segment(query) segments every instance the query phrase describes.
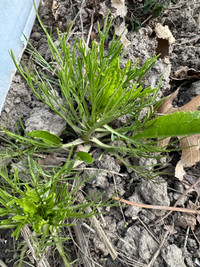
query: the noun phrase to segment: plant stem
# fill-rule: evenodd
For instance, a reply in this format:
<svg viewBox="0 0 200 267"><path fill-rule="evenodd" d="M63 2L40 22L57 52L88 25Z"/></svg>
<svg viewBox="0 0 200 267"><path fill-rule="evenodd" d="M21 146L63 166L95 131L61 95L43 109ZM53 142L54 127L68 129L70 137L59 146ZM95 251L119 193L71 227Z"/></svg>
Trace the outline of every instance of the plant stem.
<svg viewBox="0 0 200 267"><path fill-rule="evenodd" d="M56 243L56 247L59 253L63 260L65 267L70 267L70 264L67 259L65 253L63 249L63 247L59 239L57 232L56 231L52 234L54 235L54 239Z"/></svg>
<svg viewBox="0 0 200 267"><path fill-rule="evenodd" d="M107 149L105 148L111 149L114 147L106 144L105 144L99 140L95 137L93 137L89 140L95 143L102 148Z"/></svg>
<svg viewBox="0 0 200 267"><path fill-rule="evenodd" d="M65 144L62 145L62 147L63 149L78 145L84 143L84 141L80 138L77 139L69 143Z"/></svg>

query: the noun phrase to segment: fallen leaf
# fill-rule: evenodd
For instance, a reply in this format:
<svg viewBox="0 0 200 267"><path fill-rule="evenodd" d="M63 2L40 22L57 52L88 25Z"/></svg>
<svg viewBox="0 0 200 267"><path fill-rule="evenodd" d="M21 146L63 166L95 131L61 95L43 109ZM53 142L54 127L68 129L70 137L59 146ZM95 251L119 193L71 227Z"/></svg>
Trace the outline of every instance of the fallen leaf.
<svg viewBox="0 0 200 267"><path fill-rule="evenodd" d="M199 142L200 135L193 135L191 136L190 136L180 140L180 145L183 149L182 150L181 162L184 167L190 167L194 165L198 162L200 161L200 154L199 147L200 149Z"/></svg>
<svg viewBox="0 0 200 267"><path fill-rule="evenodd" d="M184 215L178 218L176 222L176 224L180 226L185 229L189 226L191 227L191 230L194 230L196 225L196 217L192 215L186 214L184 214Z"/></svg>
<svg viewBox="0 0 200 267"><path fill-rule="evenodd" d="M125 21L125 19L124 19L127 14L127 7L125 5L125 0L111 0L111 3L112 7L116 10L113 13L114 16L117 17L119 16L123 18L123 19L122 23L118 26L117 26L115 30L115 34L118 36L121 36L121 41L125 49L130 45L130 41L126 38L126 33L127 35L128 31L126 28Z"/></svg>
<svg viewBox="0 0 200 267"><path fill-rule="evenodd" d="M128 29L127 31L125 24L125 21L123 21L117 28L116 26L115 33L117 36L121 36L121 41L125 49L129 46L131 42L126 38L126 34L128 33Z"/></svg>
<svg viewBox="0 0 200 267"><path fill-rule="evenodd" d="M51 155L47 155L45 158L41 159L38 160L38 164L41 165L45 165L54 166L54 165L56 166L66 161L67 159L68 158L64 158L56 157Z"/></svg>
<svg viewBox="0 0 200 267"><path fill-rule="evenodd" d="M169 56L169 48L171 44L175 43L175 39L172 34L168 27L169 26L164 26L159 23L157 23L155 27L156 38L157 40L158 46L157 44L156 54L161 54L161 58L164 58Z"/></svg>
<svg viewBox="0 0 200 267"><path fill-rule="evenodd" d="M170 95L164 100L162 104L159 108L158 111L158 113L162 115L163 114L170 114L174 112L175 110L176 112L176 108L173 108L172 103L174 99L175 99L179 92L179 88L180 89L179 87L175 92Z"/></svg>
<svg viewBox="0 0 200 267"><path fill-rule="evenodd" d="M171 44L175 43L175 39L172 34L167 25L164 26L159 23L157 23L155 29L156 35L158 38L168 40L169 44Z"/></svg>
<svg viewBox="0 0 200 267"><path fill-rule="evenodd" d="M195 216L191 214L186 214L186 212L183 216L179 217L177 221L178 225L182 226L185 230L189 225L191 228L191 230L194 230L196 225L197 220L197 216ZM188 209L195 210L197 209L197 205L196 205L191 201L190 200L187 206Z"/></svg>
<svg viewBox="0 0 200 267"><path fill-rule="evenodd" d="M169 114L173 113L176 109L172 107L172 102L175 98L177 95L179 91L179 88L167 98L164 100L162 104L159 108L157 112L161 115L168 114ZM166 138L158 142L158 147L163 147L161 148L167 147L168 144L171 138L169 137L170 138Z"/></svg>
<svg viewBox="0 0 200 267"><path fill-rule="evenodd" d="M186 111L184 112L189 111L193 111L198 110L198 109L200 105L200 95L198 95L195 97L189 102L183 106L179 108L175 109L175 111Z"/></svg>
<svg viewBox="0 0 200 267"><path fill-rule="evenodd" d="M175 170L175 177L179 179L181 182L184 178L184 176L186 173L184 170L183 165L181 159L177 164Z"/></svg>
<svg viewBox="0 0 200 267"><path fill-rule="evenodd" d="M183 149L182 150L182 154L180 162L178 162L178 166L176 166L176 171L177 175L176 177L181 179L182 181L183 176L183 172L182 167L190 167L200 161L200 153L199 149L200 147L199 143L200 135L198 134L199 135L194 135L186 137L182 137L178 136L178 137L180 141L180 145ZM198 109L200 105L200 95L198 95L189 102L183 106L178 108L174 108L172 105L172 101L174 100L178 93L180 88L177 89L177 90L166 99L164 100L162 104L158 110L158 113L162 115L165 114L170 114L175 112L176 111L185 111L183 112L199 110ZM158 142L158 147L162 147L165 148L168 144L170 140L170 138L166 138Z"/></svg>
<svg viewBox="0 0 200 267"><path fill-rule="evenodd" d="M53 15L55 20L57 21L58 17L57 11L58 7L58 5L57 0L53 0L52 5L52 9L51 7L52 13Z"/></svg>
<svg viewBox="0 0 200 267"><path fill-rule="evenodd" d="M173 81L177 81L194 80L199 80L200 78L200 71L198 70L197 70L190 68L190 69L186 66L185 66L181 68L175 72L173 73L175 74L171 75L171 79L175 80Z"/></svg>
<svg viewBox="0 0 200 267"><path fill-rule="evenodd" d="M111 0L111 4L113 8L114 7L115 8L115 12L113 13L116 17L117 16L125 17L127 13L127 7L125 5L125 0Z"/></svg>

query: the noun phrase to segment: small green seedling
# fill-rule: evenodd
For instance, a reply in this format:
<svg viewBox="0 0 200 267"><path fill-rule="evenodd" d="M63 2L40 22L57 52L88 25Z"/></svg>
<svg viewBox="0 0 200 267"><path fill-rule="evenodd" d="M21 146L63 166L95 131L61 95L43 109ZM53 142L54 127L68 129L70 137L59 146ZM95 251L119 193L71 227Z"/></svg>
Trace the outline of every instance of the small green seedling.
<svg viewBox="0 0 200 267"><path fill-rule="evenodd" d="M75 219L82 219L90 217L97 213L97 207L107 205L105 201L101 202L101 195L94 197L95 196L86 197L84 201L79 201L77 193L82 185L89 179L93 177L89 177L86 179L80 178L77 173L73 171L73 165L75 161L69 159L64 165L53 168L50 173L42 169L42 167L34 160L30 157L28 157L28 165L27 167L23 161L24 172L14 169L14 173L8 172L7 168L0 168L0 175L3 180L0 190L0 217L6 217L6 219L2 219L0 223L0 228L13 228L15 229L12 234L13 237L18 238L21 231L27 224L33 231L33 237L38 237L45 247L55 245L60 245L60 241L58 244L59 234L62 228L75 225ZM92 207L91 212L84 212L88 207ZM85 155L80 154L81 159L85 158ZM76 181L76 185L73 187L72 181Z"/></svg>

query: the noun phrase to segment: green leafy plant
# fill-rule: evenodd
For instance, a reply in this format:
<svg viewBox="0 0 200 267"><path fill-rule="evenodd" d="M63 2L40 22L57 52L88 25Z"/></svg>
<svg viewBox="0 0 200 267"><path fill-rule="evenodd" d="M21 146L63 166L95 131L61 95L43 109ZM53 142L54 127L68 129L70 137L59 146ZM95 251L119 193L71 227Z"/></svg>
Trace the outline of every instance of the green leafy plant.
<svg viewBox="0 0 200 267"><path fill-rule="evenodd" d="M154 0L145 0L143 12L145 14L149 14L151 13L153 17L158 17L161 13L163 11L167 9L168 7L169 9L170 2L173 2L169 0L165 1L167 0L158 0L160 1Z"/></svg>
<svg viewBox="0 0 200 267"><path fill-rule="evenodd" d="M146 61L141 68L137 67L138 62L133 66L130 59L123 68L121 63L124 56L120 42L120 38L111 40L108 50L105 50L105 43L108 35L112 20L108 23L108 14L102 32L99 27L100 43L93 41L91 49L87 46L83 39L78 38L71 48L67 42L69 32L62 35L58 29L59 46L57 47L38 16L38 19L47 37L53 60L49 63L39 55L37 51L30 52L35 59L34 64L27 67L18 66L13 54L12 55L14 61L20 73L25 79L36 96L66 121L70 130L74 135L73 144L83 143L91 143L102 148L126 154L132 153L135 148L135 154L140 154L141 149L137 151L136 145L143 145L126 136L128 132L132 131L136 132L141 126L139 119L141 112L147 108L148 112L147 116L144 118L143 123L153 116L151 106L155 104L156 97L160 84L156 88L144 87L143 77L156 61L157 57L151 58ZM39 147L39 143L42 139L46 143L45 139L47 134L48 133L37 132L27 134L27 136L32 138L23 138L24 143L27 141ZM120 127L113 129L109 124L124 115L127 116L127 122ZM120 145L112 145L108 144L111 139L121 142L127 142L136 147L129 149L128 146L124 148ZM59 140L54 137L56 143L51 142L50 146L59 145ZM42 67L43 71L38 72L38 65ZM14 138L22 139L13 135ZM67 148L68 144L66 144L63 147ZM33 138L38 140L33 141Z"/></svg>
<svg viewBox="0 0 200 267"><path fill-rule="evenodd" d="M199 133L200 131L199 127L184 127L182 121L188 122L199 116L199 112L187 113L180 113L181 121L176 118L176 113L171 115L166 115L153 119L159 103L156 102L157 93L161 84L160 82L156 88L149 87L145 88L144 76L156 62L157 56L149 59L138 69L138 61L134 66L129 59L122 68L122 60L124 56L122 44L120 42L120 38L116 39L115 36L110 41L108 49L104 49L106 41L109 37L109 30L112 23L112 18L109 23L107 14L103 29L99 29L100 42L93 41L90 48L81 38L77 38L71 47L67 42L69 38L69 27L66 34L62 34L57 30L59 45L55 45L51 36L47 31L37 13L37 16L41 26L46 34L48 43L51 53L51 63L47 62L36 50L29 51L34 59L33 63L27 67L22 67L22 65L18 65L12 53L12 57L19 71L29 85L31 89L37 97L67 122L69 129L73 138L69 143L63 144L61 139L45 131L34 131L23 136L4 130L2 131L24 145L29 146L33 146L36 151L39 148L49 149L53 148L68 149L74 145L83 144L90 144L93 146L98 146L120 157L143 156L150 156L152 152L161 151L150 138L162 138L170 136L185 135ZM114 125L114 121L122 117L120 116L126 116L126 122L119 127ZM156 131L154 128L165 129L165 132L161 131ZM174 131L170 131L173 123ZM145 111L146 115L140 116ZM38 65L40 69L38 72Z"/></svg>
<svg viewBox="0 0 200 267"><path fill-rule="evenodd" d="M17 239L22 229L27 225L31 227L33 231L33 236L40 238L40 243L43 242L44 248L51 245L58 245L60 249L59 233L64 226L70 226L74 225L76 219L81 219L90 217L97 213L96 210L99 205L104 206L106 203L101 201L101 195L94 197L95 196L86 197L84 201L79 202L77 193L79 189L90 177L81 180L77 173L73 171L73 165L75 161L68 159L66 163L62 166L58 166L47 172L34 160L29 155L27 165L23 162L24 171L20 171L14 167L13 172L8 172L7 168L0 168L0 175L3 179L0 191L0 216L7 217L0 222L0 228L15 228L14 232L11 235ZM92 208L90 213L84 211L88 207ZM76 185L74 187L71 181L76 181ZM63 254L64 262L68 262Z"/></svg>
<svg viewBox="0 0 200 267"><path fill-rule="evenodd" d="M187 136L197 134L200 132L200 112L198 111L193 111L185 112L181 111L179 112L175 112L172 114L167 115L158 117L146 123L144 131L136 135L135 138L163 138L175 136L183 136L183 135Z"/></svg>

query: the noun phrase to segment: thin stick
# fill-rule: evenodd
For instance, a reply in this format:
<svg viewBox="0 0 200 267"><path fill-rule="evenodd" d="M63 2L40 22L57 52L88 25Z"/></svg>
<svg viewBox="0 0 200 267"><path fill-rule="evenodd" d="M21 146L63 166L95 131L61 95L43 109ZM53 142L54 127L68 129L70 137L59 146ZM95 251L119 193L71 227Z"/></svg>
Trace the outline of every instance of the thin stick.
<svg viewBox="0 0 200 267"><path fill-rule="evenodd" d="M195 239L196 239L197 242L199 247L200 247L200 242L193 230L191 230L193 234Z"/></svg>
<svg viewBox="0 0 200 267"><path fill-rule="evenodd" d="M87 42L86 43L88 47L90 39L90 38L93 26L94 18L95 9L94 7L92 12L91 19L91 23L90 28L88 33Z"/></svg>
<svg viewBox="0 0 200 267"><path fill-rule="evenodd" d="M80 244L79 243L79 235L78 237L76 231L74 228L75 232L75 236L77 240L74 239L74 234L72 234L72 231L70 229L69 227L70 237L73 242L73 243L79 250L80 251L76 252L78 256L78 252L81 251L79 252L84 253L84 249L82 249L82 245ZM102 267L102 265L100 265L90 257L89 260L94 263L95 267ZM80 238L84 237L83 238L85 241L86 239L86 238L83 231L78 231L78 236L80 232L81 236ZM91 265L86 265L89 263L85 263L87 264L83 266L89 266ZM86 242L87 246L88 248L88 245ZM90 252L89 253L90 255ZM83 260L84 262L84 259Z"/></svg>
<svg viewBox="0 0 200 267"><path fill-rule="evenodd" d="M141 25L142 26L152 18L152 15L150 15L147 19L142 22Z"/></svg>
<svg viewBox="0 0 200 267"><path fill-rule="evenodd" d="M46 258L45 259L45 255L41 255L40 253L39 258L40 256L39 260L36 256L35 250L33 246L30 241L30 237L32 236L32 232L31 231L27 225L26 225L22 228L21 233L29 248L31 252L31 254L33 258L36 262L38 267L50 267L50 266ZM37 243L33 244L36 246L37 246Z"/></svg>
<svg viewBox="0 0 200 267"><path fill-rule="evenodd" d="M3 262L0 258L0 266L3 267L9 267Z"/></svg>
<svg viewBox="0 0 200 267"><path fill-rule="evenodd" d="M184 192L183 193L180 197L176 202L174 205L175 208L179 203L186 195L188 193L200 182L200 178L193 184ZM171 211L167 213L167 214L157 220L154 224L154 225L159 223L161 221L168 217L173 211L171 209Z"/></svg>
<svg viewBox="0 0 200 267"><path fill-rule="evenodd" d="M104 244L108 250L113 260L115 260L116 259L118 255L117 252L112 245L102 228L99 223L95 216L94 215L91 219L91 222L96 231L99 236L101 240ZM89 206L88 208L90 209Z"/></svg>
<svg viewBox="0 0 200 267"><path fill-rule="evenodd" d="M190 230L190 226L187 226L186 234L183 247L185 249L186 248L189 235Z"/></svg>
<svg viewBox="0 0 200 267"><path fill-rule="evenodd" d="M91 222L92 227L94 228L98 235L101 241L102 241L109 252L113 260L115 260L117 257L118 256L117 251L116 251L111 243L103 230L95 216L89 218ZM80 200L84 201L84 197L82 193L80 191L79 194ZM86 211L88 214L91 213L92 210L89 206L88 208L87 206Z"/></svg>
<svg viewBox="0 0 200 267"><path fill-rule="evenodd" d="M153 238L159 245L160 243L160 242L153 234L145 224L138 216L137 218L139 221L143 226L146 230Z"/></svg>
<svg viewBox="0 0 200 267"><path fill-rule="evenodd" d="M79 250L81 253L81 257L84 264L84 266L93 267L95 267L96 266L94 262L93 263L92 258L90 254L90 251L83 232L81 228L80 222L77 222L75 226L74 225L74 229L77 240L79 246Z"/></svg>
<svg viewBox="0 0 200 267"><path fill-rule="evenodd" d="M170 233L170 231L166 231L166 232L162 241L158 249L154 255L153 256L151 260L147 266L148 267L152 267L153 266L155 261L160 253L161 250L163 246L166 241L168 236Z"/></svg>
<svg viewBox="0 0 200 267"><path fill-rule="evenodd" d="M72 29L74 25L76 20L77 20L78 17L81 13L87 1L88 0L83 0L82 4L81 5L80 9L76 15L70 26L69 30L69 34L66 40L66 45L67 43L68 42L70 38L73 33L73 31L70 35L70 32Z"/></svg>
<svg viewBox="0 0 200 267"><path fill-rule="evenodd" d="M167 206L151 205L139 203L132 202L124 199L120 199L119 197L115 197L114 199L127 204L133 206L149 209L166 210L174 211L178 211L186 213L195 214L200 214L200 211L196 210L194 210L186 208L169 207Z"/></svg>

